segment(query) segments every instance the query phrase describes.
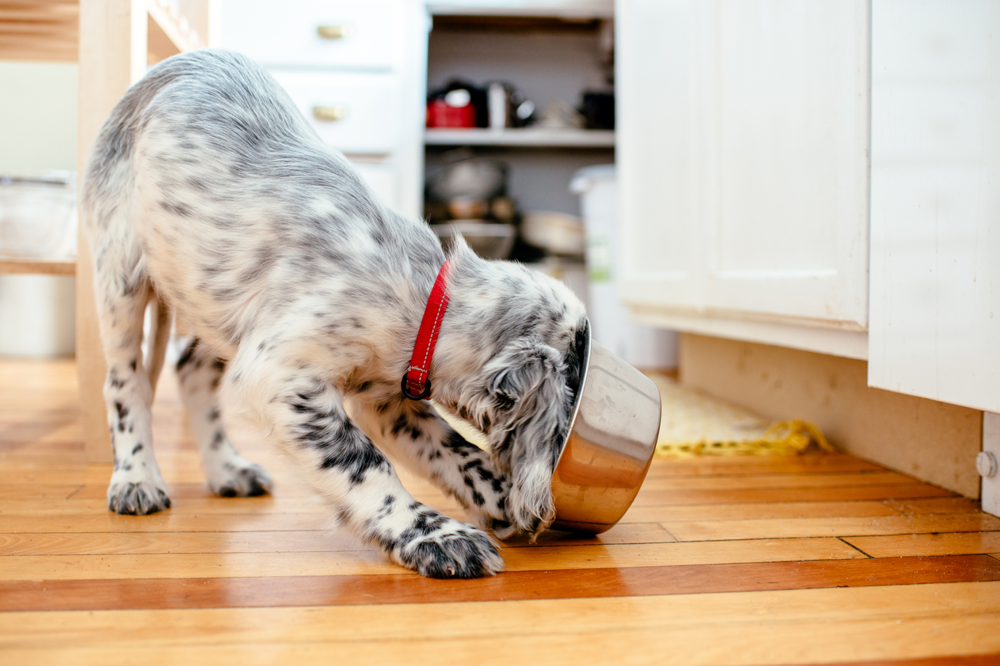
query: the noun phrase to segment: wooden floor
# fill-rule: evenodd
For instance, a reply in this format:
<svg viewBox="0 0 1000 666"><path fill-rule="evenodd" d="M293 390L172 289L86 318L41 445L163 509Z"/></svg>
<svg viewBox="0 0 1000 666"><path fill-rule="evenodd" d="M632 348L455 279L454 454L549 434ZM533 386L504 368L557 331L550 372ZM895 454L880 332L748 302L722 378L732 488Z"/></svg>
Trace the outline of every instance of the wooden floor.
<svg viewBox="0 0 1000 666"><path fill-rule="evenodd" d="M221 500L206 493L171 376L162 381L155 414L156 450L174 502L170 511L147 517L117 516L106 511L105 491L110 467L84 465L73 363L0 362L0 664L318 663L759 664L863 663L928 665L1000 663L1000 520L980 513L977 504L848 455L655 461L642 491L621 525L593 540L548 533L534 546L519 541L503 549L507 570L494 578L469 581L429 581L389 563L343 534L328 531L324 510L297 482L291 468L244 428L235 433L245 455L268 466L278 480L274 497ZM418 498L458 517L462 512L426 484L407 477L404 482Z"/></svg>

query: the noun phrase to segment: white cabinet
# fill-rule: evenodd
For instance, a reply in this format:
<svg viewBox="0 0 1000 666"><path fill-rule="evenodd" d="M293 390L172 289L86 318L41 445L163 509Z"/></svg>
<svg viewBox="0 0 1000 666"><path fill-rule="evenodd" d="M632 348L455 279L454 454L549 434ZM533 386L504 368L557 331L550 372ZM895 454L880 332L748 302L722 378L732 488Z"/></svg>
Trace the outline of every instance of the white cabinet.
<svg viewBox="0 0 1000 666"><path fill-rule="evenodd" d="M870 386L1000 413L1000 40L1000 13L996 0L618 0L617 11L618 160L622 194L624 299L640 319L694 332L868 359Z"/></svg>
<svg viewBox="0 0 1000 666"><path fill-rule="evenodd" d="M872 256L869 385L1000 413L1000 39L1000 6L990 0L934 0L921 2L877 0L873 3L872 109Z"/></svg>
<svg viewBox="0 0 1000 666"><path fill-rule="evenodd" d="M411 217L423 216L423 132L428 16L423 3L412 0L226 0L223 6L221 46L244 53L265 66L288 93L325 142L346 154L378 197L400 212Z"/></svg>
<svg viewBox="0 0 1000 666"><path fill-rule="evenodd" d="M838 0L620 0L616 6L616 75L619 125L617 146L622 194L622 297L641 318L669 323L685 319L774 323L862 332L867 328L868 260L869 13L867 2ZM864 333L853 334L853 356Z"/></svg>

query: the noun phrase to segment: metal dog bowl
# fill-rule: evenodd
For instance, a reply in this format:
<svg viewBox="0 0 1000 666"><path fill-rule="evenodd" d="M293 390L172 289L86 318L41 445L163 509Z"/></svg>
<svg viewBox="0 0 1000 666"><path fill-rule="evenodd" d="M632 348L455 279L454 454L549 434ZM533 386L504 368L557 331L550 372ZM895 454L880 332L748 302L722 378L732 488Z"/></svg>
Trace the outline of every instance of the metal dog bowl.
<svg viewBox="0 0 1000 666"><path fill-rule="evenodd" d="M656 447L661 417L660 394L655 384L633 367L590 339L588 333L587 350L583 355L583 370L568 434L553 475L552 490L556 513L553 529L599 534L609 529L625 514L634 499L646 475Z"/></svg>

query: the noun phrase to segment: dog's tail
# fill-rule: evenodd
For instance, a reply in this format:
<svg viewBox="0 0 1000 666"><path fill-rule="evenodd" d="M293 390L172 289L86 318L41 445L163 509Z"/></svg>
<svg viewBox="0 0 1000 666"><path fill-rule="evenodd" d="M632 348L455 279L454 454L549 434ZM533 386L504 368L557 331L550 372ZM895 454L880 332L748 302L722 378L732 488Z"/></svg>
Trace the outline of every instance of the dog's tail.
<svg viewBox="0 0 1000 666"><path fill-rule="evenodd" d="M151 389L154 397L158 381L164 364L166 348L172 330L172 319L170 310L166 303L157 296L154 291L149 305L150 311L150 328L147 343L147 350L145 364Z"/></svg>

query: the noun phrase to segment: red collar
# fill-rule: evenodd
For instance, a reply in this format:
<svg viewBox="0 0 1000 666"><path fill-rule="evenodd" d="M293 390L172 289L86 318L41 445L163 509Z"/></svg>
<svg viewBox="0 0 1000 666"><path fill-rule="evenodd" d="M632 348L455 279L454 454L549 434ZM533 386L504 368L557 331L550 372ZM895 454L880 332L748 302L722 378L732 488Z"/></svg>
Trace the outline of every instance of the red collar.
<svg viewBox="0 0 1000 666"><path fill-rule="evenodd" d="M429 369L445 312L449 301L449 297L445 281L451 267L450 261L446 261L440 269L428 300L419 329L409 367L401 381L402 392L405 397L414 400L428 399L431 391L431 383L429 379Z"/></svg>

